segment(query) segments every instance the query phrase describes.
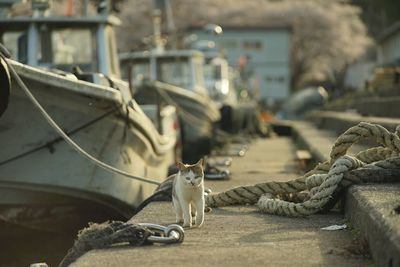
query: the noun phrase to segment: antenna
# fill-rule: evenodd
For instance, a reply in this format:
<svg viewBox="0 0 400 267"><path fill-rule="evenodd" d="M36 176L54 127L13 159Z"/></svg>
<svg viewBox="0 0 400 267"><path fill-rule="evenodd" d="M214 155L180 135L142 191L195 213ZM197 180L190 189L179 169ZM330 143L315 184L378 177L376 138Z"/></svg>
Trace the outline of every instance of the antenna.
<svg viewBox="0 0 400 267"><path fill-rule="evenodd" d="M171 0L153 0L154 6L155 9L160 11L160 20L165 19L167 27L167 33L169 34L169 38L171 41L171 46L175 49L177 45L176 26L174 20L172 8Z"/></svg>
<svg viewBox="0 0 400 267"><path fill-rule="evenodd" d="M153 36L152 40L153 48L156 52L162 52L164 51L164 47L163 42L161 35L161 10L157 9L156 8L153 12L153 17L152 15L153 23Z"/></svg>
<svg viewBox="0 0 400 267"><path fill-rule="evenodd" d="M45 16L50 6L50 0L32 0L31 3L32 8L34 17L38 17Z"/></svg>

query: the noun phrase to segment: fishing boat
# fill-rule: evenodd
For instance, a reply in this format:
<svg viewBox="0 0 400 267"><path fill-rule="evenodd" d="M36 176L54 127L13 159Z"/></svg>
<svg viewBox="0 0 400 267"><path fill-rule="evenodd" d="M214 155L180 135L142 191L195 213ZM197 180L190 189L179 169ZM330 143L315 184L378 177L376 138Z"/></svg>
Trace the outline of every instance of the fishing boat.
<svg viewBox="0 0 400 267"><path fill-rule="evenodd" d="M75 231L90 221L129 218L137 205L154 191L157 181L161 182L167 175L168 167L175 162L175 150L176 140L173 136L160 134L152 122L132 97L132 92L127 83L119 79L119 69L114 32L114 28L119 22L116 17L100 14L81 17L23 16L0 19L0 40L10 52L12 59L5 59L21 78L33 95L63 131L83 149L100 162L106 163L117 169L134 176L152 179L153 183L136 180L100 167L78 153L56 133L12 76L9 102L0 120L0 224L12 224L49 231ZM7 68L1 68L1 78Z"/></svg>
<svg viewBox="0 0 400 267"><path fill-rule="evenodd" d="M253 100L249 98L239 96L235 88L234 73L230 68L227 61L217 49L216 51L214 42L205 40L203 41L199 41L195 44L195 48L203 52L205 60L204 63L204 73L205 85L211 98L215 101L221 113L220 127L223 131L235 134L243 132L250 133L255 133L258 125L258 110L257 103Z"/></svg>
<svg viewBox="0 0 400 267"><path fill-rule="evenodd" d="M122 76L132 83L135 89L135 98L140 104L153 103L171 104L176 106L180 120L182 132L183 150L183 158L185 162L195 162L201 157L209 153L214 143L215 134L220 118L220 113L217 105L208 94L204 84L203 68L204 58L203 54L199 51L193 50L150 50L139 52L130 52L120 54L120 60L122 68Z"/></svg>

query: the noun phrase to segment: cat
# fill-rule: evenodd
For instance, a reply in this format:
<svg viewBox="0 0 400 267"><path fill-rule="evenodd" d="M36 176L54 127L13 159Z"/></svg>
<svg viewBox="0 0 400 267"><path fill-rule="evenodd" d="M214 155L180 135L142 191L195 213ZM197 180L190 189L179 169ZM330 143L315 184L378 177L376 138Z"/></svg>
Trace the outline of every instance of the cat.
<svg viewBox="0 0 400 267"><path fill-rule="evenodd" d="M180 224L183 223L182 227L188 228L192 227L192 215L196 227L201 227L204 221L204 210L205 206L204 189L204 182L203 159L200 159L196 164L190 165L186 165L180 162L177 163L179 170L174 179L172 191L172 200L176 215L176 222Z"/></svg>
<svg viewBox="0 0 400 267"><path fill-rule="evenodd" d="M178 171L179 171L178 167L176 167L176 172L173 174L169 176L157 187L155 191L151 196L147 198L135 208L133 216L137 214L142 210L150 203L156 201L172 201L172 197L173 185L175 179ZM212 192L211 188L204 187L204 195L206 196ZM205 211L206 213L211 211L213 210L209 207L205 206L204 212ZM204 161L203 159L203 173L204 171Z"/></svg>

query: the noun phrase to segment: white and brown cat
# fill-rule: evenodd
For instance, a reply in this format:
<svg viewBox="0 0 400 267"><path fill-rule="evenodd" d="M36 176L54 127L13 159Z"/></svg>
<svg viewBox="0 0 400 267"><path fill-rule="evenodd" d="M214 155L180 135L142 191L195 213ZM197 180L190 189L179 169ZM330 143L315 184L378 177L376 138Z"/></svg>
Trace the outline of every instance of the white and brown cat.
<svg viewBox="0 0 400 267"><path fill-rule="evenodd" d="M204 182L203 159L200 159L197 163L192 165L184 164L179 162L178 165L179 170L174 179L172 191L172 200L176 215L176 219L177 223L183 223L183 227L192 227L192 220L194 220L196 227L201 227L204 221L204 210L205 206L204 193Z"/></svg>

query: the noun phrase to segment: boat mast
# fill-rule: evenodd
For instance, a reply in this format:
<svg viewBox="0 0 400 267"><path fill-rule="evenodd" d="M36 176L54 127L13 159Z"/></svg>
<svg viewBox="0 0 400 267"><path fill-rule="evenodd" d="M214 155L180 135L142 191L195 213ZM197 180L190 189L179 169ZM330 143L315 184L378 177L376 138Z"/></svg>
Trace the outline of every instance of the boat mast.
<svg viewBox="0 0 400 267"><path fill-rule="evenodd" d="M164 50L164 44L161 35L161 12L159 9L155 9L153 12L153 18L152 16L153 22L153 51L157 53L162 53Z"/></svg>
<svg viewBox="0 0 400 267"><path fill-rule="evenodd" d="M50 6L50 0L32 0L31 3L33 13L32 16L35 17L44 17L48 15Z"/></svg>
<svg viewBox="0 0 400 267"><path fill-rule="evenodd" d="M159 10L160 14L159 13L160 20L160 32L161 30L161 22L162 18L165 18L167 29L167 33L169 37L170 41L170 45L172 49L176 49L177 47L177 37L176 28L173 16L171 0L153 0L155 12L157 10Z"/></svg>

